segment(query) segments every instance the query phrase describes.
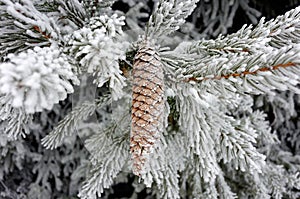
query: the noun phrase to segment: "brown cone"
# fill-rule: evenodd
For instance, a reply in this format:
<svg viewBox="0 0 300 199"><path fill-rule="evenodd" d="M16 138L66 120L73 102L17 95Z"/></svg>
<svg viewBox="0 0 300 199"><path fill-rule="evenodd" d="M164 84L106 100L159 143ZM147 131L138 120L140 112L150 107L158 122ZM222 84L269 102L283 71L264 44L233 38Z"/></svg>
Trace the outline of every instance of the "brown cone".
<svg viewBox="0 0 300 199"><path fill-rule="evenodd" d="M162 129L164 105L164 89L163 68L159 57L156 51L147 44L144 44L138 51L135 57L132 73L133 75L132 100L132 120L130 144L130 150L132 154L133 164L133 173L138 176L140 175L148 156L153 149L155 144L159 139Z"/></svg>

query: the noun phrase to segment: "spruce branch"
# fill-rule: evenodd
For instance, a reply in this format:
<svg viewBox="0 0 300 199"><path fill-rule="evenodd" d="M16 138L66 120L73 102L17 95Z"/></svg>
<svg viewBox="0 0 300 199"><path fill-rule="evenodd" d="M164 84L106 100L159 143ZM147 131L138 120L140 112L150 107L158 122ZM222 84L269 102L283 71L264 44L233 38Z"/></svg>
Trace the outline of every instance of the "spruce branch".
<svg viewBox="0 0 300 199"><path fill-rule="evenodd" d="M76 24L79 28L83 27L86 23L87 15L87 13L84 7L84 2L83 2L76 0L70 0L66 1L60 0L56 0L57 2L63 10L65 12L61 13L64 15L60 17L62 17L67 18Z"/></svg>
<svg viewBox="0 0 300 199"><path fill-rule="evenodd" d="M47 32L42 32L42 30L37 26L33 26L33 29L40 33L45 39L49 40L51 38L50 34L45 33Z"/></svg>
<svg viewBox="0 0 300 199"><path fill-rule="evenodd" d="M149 158L151 159L140 177L144 180L144 184L148 187L158 188L157 195L161 198L180 198L179 187L179 173L184 169L187 159L188 148L181 148L180 146L187 144L186 138L181 133L177 133L173 135L166 135L160 139L161 141L158 146L155 150L155 153L152 153ZM176 159L173 158L176 157Z"/></svg>
<svg viewBox="0 0 300 199"><path fill-rule="evenodd" d="M28 126L32 120L33 119L32 114L26 114L25 111L20 108L13 108L9 102L10 100L8 96L1 96L0 99L0 124L3 128L3 133L7 135L8 135L9 138L16 140L19 136L20 134L24 139L29 133L29 126Z"/></svg>
<svg viewBox="0 0 300 199"><path fill-rule="evenodd" d="M267 52L275 48L279 48L300 43L299 37L300 27L300 7L291 10L284 15L280 16L276 18L266 22L263 17L256 26L250 25L245 25L239 30L235 33L224 36L225 35L219 35L216 39L212 40L207 40L203 39L198 41L190 42L185 42L181 43L179 47L182 53L190 54L194 53L205 56L212 55L228 53L246 53L253 54L262 51Z"/></svg>
<svg viewBox="0 0 300 199"><path fill-rule="evenodd" d="M276 18L265 23L264 24L265 19L263 17L257 26L254 30L253 36L255 37L259 33L260 29L266 29L269 33L268 37L272 38L271 39L270 44L272 47L279 48L289 45L298 44L300 43L299 35L300 29L300 7L296 7L296 8L291 10L287 12L283 15Z"/></svg>
<svg viewBox="0 0 300 199"><path fill-rule="evenodd" d="M238 171L231 169L226 170L227 173L226 176L228 176L226 179L228 183L233 187L234 192L239 193L237 194L238 198L257 198L257 199L261 197L264 198L270 198L270 190L268 190L268 185L266 182L262 181L261 176L263 175L256 173L248 173L244 172L242 173ZM236 186L232 186L232 185L236 183L237 183Z"/></svg>
<svg viewBox="0 0 300 199"><path fill-rule="evenodd" d="M54 46L41 48L36 46L33 50L30 49L17 55L11 54L7 56L9 60L0 64L0 80L1 84L0 88L0 92L11 97L10 104L16 108L23 108L26 113L40 112L44 109L51 109L55 103L65 99L69 93L73 92L73 84L79 84L79 81L72 70L73 66L69 64L68 59L65 54L63 54Z"/></svg>
<svg viewBox="0 0 300 199"><path fill-rule="evenodd" d="M100 149L99 151L99 142L103 142L105 138L109 137L112 139L119 138L123 136L129 136L125 133L123 132L129 132L130 124L130 119L129 108L130 107L126 106L127 102L123 103L119 103L118 105L110 107L116 112L118 112L118 114L114 113L111 114L113 115L109 115L108 116L106 112L101 113L99 110L99 114L107 118L102 122L94 125L97 125L96 129L92 130L95 132L90 137L86 139L85 144L86 147L92 155L93 159L97 161L102 159L102 153Z"/></svg>
<svg viewBox="0 0 300 199"><path fill-rule="evenodd" d="M192 12L196 6L196 3L200 0L170 0L166 1L160 0L156 10L154 12L150 17L148 24L148 26L146 32L146 37L152 39L158 38L162 36L163 35L167 35L179 29L180 26L185 22L185 18L189 16Z"/></svg>
<svg viewBox="0 0 300 199"><path fill-rule="evenodd" d="M292 67L293 65L295 68L296 64L295 63L289 62L288 63L282 64L278 64L274 66L260 68L256 70L252 71L244 71L240 73L234 73L220 76L210 77L206 77L200 80L197 80L199 79L193 77L186 80L187 82L192 81L199 82L207 80L219 80L223 78L228 79L230 78L243 77L247 75L256 75L261 72L264 72L278 70L282 68Z"/></svg>
<svg viewBox="0 0 300 199"><path fill-rule="evenodd" d="M56 148L61 145L65 137L66 137L73 133L77 126L79 122L81 122L86 119L92 114L96 111L95 110L109 104L111 102L111 98L108 96L104 96L97 100L93 103L89 102L85 102L80 105L76 107L62 120L59 123L47 136L42 139L42 145L46 147L48 149L52 149Z"/></svg>
<svg viewBox="0 0 300 199"><path fill-rule="evenodd" d="M231 188L227 182L226 181L224 177L224 173L221 173L221 174L217 176L216 183L216 187L218 191L220 199L236 199L237 197L236 193L232 192Z"/></svg>
<svg viewBox="0 0 300 199"><path fill-rule="evenodd" d="M257 136L256 141L253 145L254 146L259 149L269 145L277 144L279 142L278 138L276 134L272 132L269 121L267 119L267 114L262 111L256 110L257 111L253 111L249 112L248 119L250 121L249 124L250 128L256 131Z"/></svg>
<svg viewBox="0 0 300 199"><path fill-rule="evenodd" d="M1 17L0 30L1 30L0 43L0 56L2 57L10 52L20 52L33 46L49 46L49 39L56 40L60 40L61 38L59 29L54 20L50 18L45 14L37 10L32 2L28 0L21 0L20 2L16 2L8 0L0 0Z"/></svg>
<svg viewBox="0 0 300 199"><path fill-rule="evenodd" d="M188 54L193 54L191 53L197 54L201 56L211 56L221 54L240 53L244 53L253 54L257 52L262 51L266 52L273 48L267 46L271 39L267 37L268 35L265 29L260 29L258 34L254 38L253 34L252 25L248 26L244 25L240 30L235 33L225 36L220 34L216 39L212 40L207 40L203 39L198 41L192 42L183 42L177 47L180 52Z"/></svg>
<svg viewBox="0 0 300 199"><path fill-rule="evenodd" d="M208 91L197 91L197 85L186 85L182 83L184 85L177 85L176 89L174 84L172 89L177 91L176 93L180 116L179 121L180 129L186 133L191 152L190 156L194 155L192 164L197 170L205 181L213 180L219 173L218 163L222 160L236 169L244 171L248 171L261 173L265 163L265 156L256 149L258 136L262 136L261 131L267 135L264 136L269 137L270 132L263 129L268 129L265 125L257 126L258 124L262 124L259 120L257 121L249 116L242 118L235 118L226 114L228 107L241 103L240 98L229 96L223 96L219 97L211 95ZM181 89L179 94L178 87Z"/></svg>
<svg viewBox="0 0 300 199"><path fill-rule="evenodd" d="M295 185L295 183L291 182L289 182L290 177L285 177L288 175L283 167L272 163L270 162L266 167L265 172L264 170L264 175L268 176L267 181L267 186L268 190L272 190L272 193L270 193L271 196L275 198L284 198L285 195L290 191L288 187L294 187ZM288 185L286 186L282 186L282 184Z"/></svg>
<svg viewBox="0 0 300 199"><path fill-rule="evenodd" d="M236 54L234 53L210 56L199 57L199 60L194 58L189 62L177 59L172 54L171 58L164 54L167 67L169 68L173 68L173 73L175 77L178 76L176 81L180 81L194 83L198 83L200 89L209 90L217 95L230 91L232 92L258 94L267 93L273 93L275 89L282 90L292 90L299 94L299 90L296 86L299 80L299 64L300 58L298 53L300 49L298 44L294 44L296 45L283 47L279 49L274 49L271 51L263 53L256 53L252 55L245 53ZM167 60L174 58L172 62Z"/></svg>
<svg viewBox="0 0 300 199"><path fill-rule="evenodd" d="M109 188L113 184L113 180L122 169L128 160L129 156L129 152L128 150L129 146L128 137L128 133L118 138L114 138L110 135L114 133L111 131L115 128L109 128L101 132L97 136L101 139L98 139L97 146L101 146L101 150L98 150L98 154L101 159L97 159L96 163L93 167L88 177L78 195L81 199L95 199L101 196L101 193L103 193L104 189Z"/></svg>
<svg viewBox="0 0 300 199"><path fill-rule="evenodd" d="M192 24L196 26L195 28L195 32L192 32L192 36L196 38L216 37L221 34L226 34L229 28L231 28L234 22L234 18L236 15L238 10L243 10L243 13L245 13L253 24L257 23L258 19L261 15L261 12L257 10L249 5L249 0L234 0L236 1L228 0L209 0L207 1L200 1L192 16L191 15L192 20ZM199 20L202 21L203 26L198 27ZM198 34L195 33L197 30Z"/></svg>
<svg viewBox="0 0 300 199"><path fill-rule="evenodd" d="M224 116L225 118L233 124L229 125L231 126L223 127L224 131L221 131L220 142L220 153L219 160L222 159L224 163L229 163L233 165L233 168L238 169L244 172L248 170L251 172L255 171L256 172L261 173L263 168L265 164L265 156L258 152L254 146L256 142L257 136L258 136L256 131L250 124L250 122L247 117L241 120L236 120L232 118Z"/></svg>
<svg viewBox="0 0 300 199"><path fill-rule="evenodd" d="M123 36L124 33L123 32L122 28L125 24L125 17L123 16L119 16L116 14L114 14L110 16L106 15L102 15L97 17L92 17L89 22L89 27L93 30L100 29L104 29L106 35L116 40L121 39L117 37Z"/></svg>
<svg viewBox="0 0 300 199"><path fill-rule="evenodd" d="M67 48L71 56L73 56L78 62L80 66L80 72L83 73L85 72L95 75L94 82L98 87L102 87L107 82L109 82L109 86L112 92L113 98L115 100L120 99L125 91L121 90L126 86L126 78L123 76L119 66L119 60L125 60L125 50L129 44L123 41L122 39L124 35L121 26L124 25L124 17L119 17L115 15L110 16L104 15L99 17L95 17L90 20L89 28L84 27L74 32L68 39L68 46Z"/></svg>
<svg viewBox="0 0 300 199"><path fill-rule="evenodd" d="M24 139L30 132L30 131L28 127L29 123L31 122L33 118L32 115L27 115L23 113L25 112L18 110L20 109L12 109L11 114L11 116L5 120L3 126L4 124L5 128L4 133L8 135L11 138L16 140L20 134Z"/></svg>
<svg viewBox="0 0 300 199"><path fill-rule="evenodd" d="M85 0L85 1L87 4L88 5L91 7L96 7L98 6L102 8L107 7L109 7L113 5L113 3L117 0Z"/></svg>
<svg viewBox="0 0 300 199"><path fill-rule="evenodd" d="M157 128L151 120L141 107L137 116L130 118L130 107L133 111L135 102L147 101L148 106L142 106L153 110L162 98L169 100L157 108L163 117L161 136L149 157L149 162L141 172L140 178L147 188L151 187L153 195L160 198L269 198L298 198L300 186L299 173L300 168L299 157L280 148L264 113L255 109L253 105L258 102L251 94L264 94L273 99L278 90L300 93L298 86L300 74L299 7L273 20L266 22L262 19L256 27L244 25L237 33L226 36L220 36L214 40L184 41L192 34L186 34L184 38L175 38L168 36L184 23L184 19L192 12L198 0L160 0L149 21L145 37L157 43L164 38L181 43L173 51L163 49L158 53L151 49L147 48L137 52L133 49L132 54L137 54L134 63L141 68L130 73L132 67L125 64L134 60L132 55L125 56L128 43L123 41L128 39L122 29L125 25L133 27L140 22L141 11L139 6L132 11L139 13L127 15L128 19L114 15L102 14L115 12L110 10L114 0L0 0L0 31L4 33L0 38L0 57L6 61L0 64L0 130L6 134L0 134L0 163L5 157L4 166L0 167L0 181L4 172L7 178L9 169L14 167L21 168L22 163L19 159L25 159L26 168L28 159L18 154L27 150L18 148L15 156L6 158L8 137L25 136L32 127L38 132L33 133L34 144L30 144L30 149L37 147L40 154L32 154L34 164L33 168L37 181L29 186L28 197L49 196L56 197L69 173L73 172L70 185L77 184L90 168L86 164L77 170L74 165L64 164L76 156L84 159L81 145L77 148L69 145L74 139L74 130L78 127L79 132L90 136L84 143L91 156L93 167L78 196L84 199L101 197L104 190L128 178L128 170L132 168L129 151L130 127L139 123L143 128L147 125ZM83 103L74 108L41 142L46 147L42 149L37 141L43 131L57 122L46 122L53 114L58 118L65 106L55 106L51 114L43 109L52 109L53 105L61 100L68 101L67 94L73 92L73 85L78 83L77 75L92 74L100 91L111 89L111 96L102 96L99 100ZM256 20L259 14L256 10L250 7L247 0L212 0L214 6L202 6L200 10L212 19L207 30L214 29L219 20L223 23L216 30L223 33L231 25L234 14L240 5L252 21ZM269 106L284 110L274 110L276 122L281 125L287 118L288 133L294 131L298 134L297 112L287 109L296 109L299 103L291 104L298 100L284 93L276 104ZM145 136L141 136L141 129L136 129L135 136L141 151L145 153L145 142L153 142ZM134 88L132 107L127 85L132 75ZM59 151L39 151L59 147L64 143L61 149L67 149L67 157L62 158ZM37 119L39 124L31 126L32 113L41 111L42 117ZM99 123L86 121L94 113L102 119ZM72 57L80 71L74 71L74 66L67 61ZM155 93L160 87L154 84L164 84L165 92ZM297 134L289 142L298 147ZM121 3L134 4L139 0L125 0ZM60 51L56 44L63 46L68 56ZM150 98L145 97L148 90L153 91ZM51 177L55 181L55 190L50 182ZM53 3L52 13L46 6ZM155 73L157 64L161 70L159 74ZM138 185L135 190L136 194L142 186ZM276 128L280 134L287 133ZM124 24L131 20L132 25ZM7 52L16 53L7 56ZM202 1L204 5L210 1ZM198 36L202 35L193 31Z"/></svg>
<svg viewBox="0 0 300 199"><path fill-rule="evenodd" d="M179 121L180 129L185 132L188 140L188 145L191 150L190 156L194 158L193 162L197 171L206 182L215 178L219 171L216 155L214 149L214 142L216 134L212 134L211 132L218 132L219 128L215 125L219 123L216 121L211 121L212 117L210 116L216 114L209 110L210 105L208 101L212 102L211 96L203 94L199 94L199 91L193 87L189 85L181 85L179 84L174 86L173 90L177 90L176 95L178 106L179 114L180 114Z"/></svg>
<svg viewBox="0 0 300 199"><path fill-rule="evenodd" d="M114 3L117 0L84 0L84 4L85 8L89 14L90 17L94 17L100 15L100 9L107 8L111 7Z"/></svg>

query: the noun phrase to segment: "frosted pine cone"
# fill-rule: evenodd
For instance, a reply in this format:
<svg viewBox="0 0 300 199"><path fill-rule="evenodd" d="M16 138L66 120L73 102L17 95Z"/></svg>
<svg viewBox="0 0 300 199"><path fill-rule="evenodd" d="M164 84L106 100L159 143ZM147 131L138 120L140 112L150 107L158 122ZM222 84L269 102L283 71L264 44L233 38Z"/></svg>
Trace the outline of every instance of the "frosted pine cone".
<svg viewBox="0 0 300 199"><path fill-rule="evenodd" d="M134 59L134 63L132 72L133 76L132 99L132 121L130 145L130 150L132 154L133 164L133 174L140 175L148 155L149 155L154 148L155 143L158 141L162 130L163 123L164 97L164 80L162 64L161 65L160 59L156 51L147 44L144 44L137 53Z"/></svg>

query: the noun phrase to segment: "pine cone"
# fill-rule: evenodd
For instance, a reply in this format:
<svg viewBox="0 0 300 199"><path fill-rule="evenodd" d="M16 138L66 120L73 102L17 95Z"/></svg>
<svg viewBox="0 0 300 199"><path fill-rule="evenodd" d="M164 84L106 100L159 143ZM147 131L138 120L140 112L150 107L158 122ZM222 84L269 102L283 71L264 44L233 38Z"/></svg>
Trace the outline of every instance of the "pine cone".
<svg viewBox="0 0 300 199"><path fill-rule="evenodd" d="M164 82L163 69L157 52L146 43L138 51L134 59L134 63L132 72L133 76L132 99L132 121L130 145L130 150L132 154L133 164L133 173L139 176L147 159L147 156L153 151L155 143L159 140L163 125L164 97Z"/></svg>

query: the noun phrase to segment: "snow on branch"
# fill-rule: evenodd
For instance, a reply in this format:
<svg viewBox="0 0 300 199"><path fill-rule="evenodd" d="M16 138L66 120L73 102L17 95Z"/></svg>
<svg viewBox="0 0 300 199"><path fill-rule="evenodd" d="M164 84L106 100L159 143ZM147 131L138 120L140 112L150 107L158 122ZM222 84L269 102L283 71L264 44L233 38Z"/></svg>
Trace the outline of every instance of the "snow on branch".
<svg viewBox="0 0 300 199"><path fill-rule="evenodd" d="M244 25L240 30L235 33L226 36L220 35L216 39L212 40L213 39L207 40L203 39L195 42L185 42L181 43L177 50L180 48L180 51L185 53L190 54L194 53L203 56L209 56L221 54L240 53L244 53L253 54L257 52L262 51L266 52L273 48L268 45L271 39L272 38L268 38L268 32L260 31L260 35L256 37L251 36L253 32L252 29L252 25L248 26Z"/></svg>
<svg viewBox="0 0 300 199"><path fill-rule="evenodd" d="M185 18L189 16L192 12L196 6L196 3L200 0L170 0L166 1L160 0L157 8L152 15L151 15L149 20L148 25L146 32L146 37L148 37L152 39L157 38L158 38L163 35L167 35L175 31L185 22Z"/></svg>
<svg viewBox="0 0 300 199"><path fill-rule="evenodd" d="M187 141L185 137L181 133L177 133L174 135L167 135L163 138L161 138L161 142L155 152L150 155L151 160L147 165L141 176L143 180L145 185L148 187L154 186L158 188L157 195L161 198L180 198L179 187L179 177L178 173L182 171L186 163L187 164L186 160L187 153L189 150L189 148L185 148L179 147L186 145Z"/></svg>
<svg viewBox="0 0 300 199"><path fill-rule="evenodd" d="M109 126L97 134L97 138L91 137L87 142L95 142L96 138L96 145L94 144L97 148L97 157L102 157L97 159L95 164L92 169L88 177L84 183L82 189L79 193L78 196L83 199L95 199L101 196L101 193L103 193L104 189L109 188L113 183L114 179L122 169L124 165L128 162L129 158L129 146L128 133L114 139L112 134L115 129L113 126Z"/></svg>
<svg viewBox="0 0 300 199"><path fill-rule="evenodd" d="M207 102L212 100L210 96L200 95L198 91L194 88L188 85L174 85L175 88L172 90L177 90L176 95L176 100L178 104L180 117L179 116L179 121L180 129L185 132L188 140L188 144L191 149L192 154L194 153L196 156L197 162L196 160L195 166L197 170L206 182L215 178L219 171L216 155L214 149L214 145L215 135L211 133L218 129L214 129L212 125L210 125L211 119L209 115L214 113L210 111L210 104Z"/></svg>
<svg viewBox="0 0 300 199"><path fill-rule="evenodd" d="M259 118L264 119L264 115L258 115L257 119L247 115L241 118L236 118L226 114L228 108L245 102L241 102L242 97L237 95L225 96L219 97L210 93L210 91L198 90L198 85L191 85L183 83L174 83L171 87L175 93L179 114L179 121L180 129L187 135L187 145L189 146L191 154L189 156L193 155L192 165L204 180L206 182L213 180L219 175L220 169L218 165L221 161L230 167L247 172L254 172L261 173L265 163L265 156L256 149L258 140L262 137L272 137L268 128L268 124L263 123ZM270 143L274 140L269 140ZM260 135L264 133L267 135ZM257 126L259 124L262 126Z"/></svg>
<svg viewBox="0 0 300 199"><path fill-rule="evenodd" d="M244 11L248 17L253 24L256 24L261 14L258 10L249 6L249 0L208 0L204 1L200 1L192 16L191 17L193 25L200 21L204 22L201 26L196 28L197 33L192 35L197 38L203 38L211 36L216 37L221 34L226 34L229 28L233 26L234 19L239 9Z"/></svg>
<svg viewBox="0 0 300 199"><path fill-rule="evenodd" d="M109 82L109 86L112 92L113 99L117 99L120 98L123 92L122 88L126 86L125 77L121 75L123 74L119 67L119 60L125 59L125 50L127 47L127 43L122 41L123 32L120 26L124 25L124 17L117 17L117 15L113 15L110 17L103 15L103 16L91 18L88 28L84 27L79 30L74 32L69 39L68 44L69 51L79 63L82 72L92 73L95 77L94 81L100 88L107 82Z"/></svg>
<svg viewBox="0 0 300 199"><path fill-rule="evenodd" d="M194 77L188 81L195 79L197 81L209 81L206 83L213 85L215 81L222 80L221 83L228 82L225 84L232 84L237 92L245 92L254 94L269 93L276 89L283 91L286 90L292 90L297 93L299 93L299 89L295 86L299 83L300 72L299 63L300 65L299 45L289 46L267 53L259 53L249 56L234 56L220 57L220 63L217 58L209 63L201 63L198 69L202 70L201 75L203 77L197 77L200 71L199 70L193 74Z"/></svg>
<svg viewBox="0 0 300 199"><path fill-rule="evenodd" d="M71 83L79 84L79 81L73 72L72 67L69 63L67 57L59 51L56 47L52 46L53 47L43 47L45 48L36 47L32 50L30 49L17 55L11 54L7 55L9 61L0 64L0 84L1 82L0 90L1 94L11 97L10 104L16 108L24 108L25 112L28 113L40 112L44 109L52 110L53 105L66 98L68 93L73 93L73 87Z"/></svg>
<svg viewBox="0 0 300 199"><path fill-rule="evenodd" d="M1 0L0 3L1 17L2 17L0 25L1 34L0 39L1 44L0 47L0 55L2 56L9 52L17 52L29 48L29 46L44 46L49 45L49 39L56 40L60 40L60 33L59 29L55 23L53 19L50 18L36 9L32 1L28 0L22 0L18 2L7 0Z"/></svg>
<svg viewBox="0 0 300 199"><path fill-rule="evenodd" d="M107 105L111 101L110 97L106 96L105 96L94 102L96 103L86 102L85 102L80 105L76 107L62 120L59 123L55 128L54 130L50 132L47 136L42 139L42 145L43 145L48 149L52 149L56 148L61 145L62 142L64 138L73 133L75 129L78 125L81 122L86 119L95 112L96 108L100 108L103 106Z"/></svg>
<svg viewBox="0 0 300 199"><path fill-rule="evenodd" d="M224 163L228 163L232 164L233 168L238 169L244 172L248 170L251 172L255 171L260 173L262 172L262 168L265 164L265 156L257 151L254 145L258 136L258 132L252 127L251 122L248 117L243 118L239 120L228 116L224 116L227 122L220 125L225 125L222 128L219 143L220 150L219 159L220 160L222 159Z"/></svg>
<svg viewBox="0 0 300 199"><path fill-rule="evenodd" d="M237 195L236 194L232 192L231 188L228 184L224 177L224 173L221 173L221 174L217 176L216 182L216 186L219 194L220 194L220 199L236 199L237 197Z"/></svg>
<svg viewBox="0 0 300 199"><path fill-rule="evenodd" d="M117 0L87 0L87 2L93 3L93 6L95 6L99 5L101 7L109 7L113 5L113 3Z"/></svg>
<svg viewBox="0 0 300 199"><path fill-rule="evenodd" d="M270 45L274 47L278 48L289 45L296 44L300 43L300 6L287 12L283 15L276 18L272 20L265 22L265 20L263 17L261 20L254 30L253 29L252 37L256 37L260 35L262 30L270 34L267 36L271 38Z"/></svg>
<svg viewBox="0 0 300 199"><path fill-rule="evenodd" d="M299 82L299 57L299 39L298 35L299 31L300 17L299 13L300 6L273 20L266 22L262 19L254 29L250 26L244 26L236 33L226 36L220 36L215 40L202 40L194 42L182 42L173 52L166 52L162 53L162 59L165 63L167 69L175 77L175 81L183 81L191 83L199 83L199 87L204 90L209 89L212 93L224 95L227 92L235 92L256 94L267 93L273 93L275 89L282 90L291 90L299 94L299 90L296 86ZM286 42L286 40L287 38L291 38Z"/></svg>
<svg viewBox="0 0 300 199"><path fill-rule="evenodd" d="M300 34L299 36L300 28L300 7L298 7L281 16L280 16L275 19L265 22L264 18L261 19L257 25L253 29L253 25L244 25L240 30L235 33L224 36L225 35L220 35L214 40L207 40L203 39L198 41L192 42L183 42L180 47L186 53L195 53L201 55L211 55L229 53L247 53L252 54L263 51L267 52L275 48L280 48L286 46L300 43Z"/></svg>
<svg viewBox="0 0 300 199"><path fill-rule="evenodd" d="M116 0L86 0L82 3L84 3L85 7L88 12L91 18L92 17L97 16L101 14L103 14L98 11L101 9L105 8L109 8L113 5Z"/></svg>
<svg viewBox="0 0 300 199"><path fill-rule="evenodd" d="M63 12L64 17L69 19L75 23L78 27L82 27L85 25L85 21L87 17L87 14L85 9L83 3L78 1L79 0L70 0L66 1L62 0L57 0L61 7L61 12Z"/></svg>
<svg viewBox="0 0 300 199"><path fill-rule="evenodd" d="M299 94L299 90L296 86L299 81L300 73L300 57L299 53L300 49L300 45L296 44L295 45L287 46L267 52L258 52L252 55L246 52L244 53L234 53L210 56L199 56L199 59L195 59L184 64L184 60L180 60L174 56L176 61L170 62L170 57L165 54L165 60L169 68L174 68L173 72L176 77L177 81L183 81L193 83L197 83L201 89L208 90L214 93L225 94L225 92L235 92L256 94L267 93L273 93L273 90L277 89L282 91L287 90L292 90ZM181 57L178 54L177 57Z"/></svg>
<svg viewBox="0 0 300 199"><path fill-rule="evenodd" d="M0 99L0 126L3 127L3 133L7 135L10 138L16 140L20 134L24 139L27 134L29 134L29 128L28 124L33 120L32 114L26 114L22 108L13 108L9 102L10 101L10 97L6 96L1 96Z"/></svg>
<svg viewBox="0 0 300 199"><path fill-rule="evenodd" d="M124 34L122 28L125 24L124 19L125 21L125 17L123 16L118 17L118 15L116 14L111 15L113 16L102 15L98 17L92 17L90 20L89 25L92 30L101 29L102 29L105 31L106 35L111 37L115 39L119 39L116 37L121 36Z"/></svg>

